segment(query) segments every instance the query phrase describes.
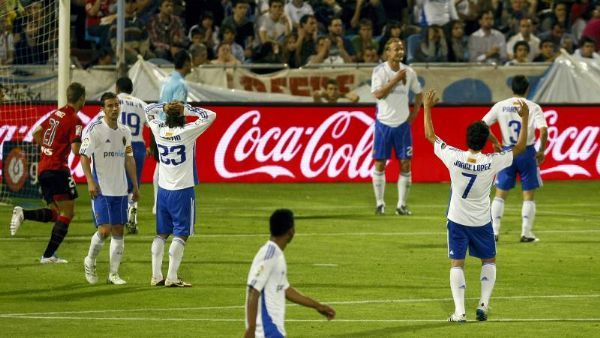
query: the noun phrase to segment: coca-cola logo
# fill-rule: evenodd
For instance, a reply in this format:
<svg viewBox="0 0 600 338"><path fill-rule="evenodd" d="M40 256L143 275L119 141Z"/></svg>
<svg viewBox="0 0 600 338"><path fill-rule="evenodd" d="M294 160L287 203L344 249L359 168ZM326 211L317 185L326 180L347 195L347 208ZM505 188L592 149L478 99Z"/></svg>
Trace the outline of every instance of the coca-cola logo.
<svg viewBox="0 0 600 338"><path fill-rule="evenodd" d="M221 137L215 152L214 162L217 172L224 178L234 178L257 174L265 174L274 179L280 177L296 178L299 173L305 178L313 178L323 175L332 178L345 174L348 178L369 177L372 165L372 159L370 155L372 149L373 133L371 126L375 121L362 111L340 111L331 115L317 127L295 126L284 128L276 126L262 126L261 121L261 113L256 109L243 114L232 123ZM239 170L233 169L232 160L234 164L244 163L257 163L252 167L245 166ZM347 137L351 133L358 133L362 137L355 143L356 137ZM294 164L299 162L300 166L294 168Z"/></svg>
<svg viewBox="0 0 600 338"><path fill-rule="evenodd" d="M556 110L549 110L544 113L548 126L548 143L545 152L546 156L550 156L555 162L560 164L541 170L541 174L547 174L555 172L561 172L573 177L577 175L583 175L590 178L592 175L580 162L587 161L596 154L595 170L600 174L600 153L597 142L600 131L600 127L596 126L587 126L580 128L573 126L561 129L556 126L558 122L559 115Z"/></svg>

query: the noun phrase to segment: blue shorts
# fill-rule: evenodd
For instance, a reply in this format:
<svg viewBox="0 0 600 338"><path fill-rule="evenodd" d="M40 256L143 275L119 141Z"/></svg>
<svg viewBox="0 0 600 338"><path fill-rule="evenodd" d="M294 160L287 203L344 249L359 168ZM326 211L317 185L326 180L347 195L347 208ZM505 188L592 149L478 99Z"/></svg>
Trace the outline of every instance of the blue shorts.
<svg viewBox="0 0 600 338"><path fill-rule="evenodd" d="M459 260L465 259L468 246L470 256L476 257L482 259L494 258L496 255L496 244L494 236L492 224L491 222L483 226L474 227L470 226L466 226L447 220L447 227L448 253L448 258Z"/></svg>
<svg viewBox="0 0 600 338"><path fill-rule="evenodd" d="M381 123L377 120L375 123L373 153L373 159L378 160L385 160L390 159L392 149L394 149L397 159L411 159L413 151L412 144L412 136L411 125L405 122L397 127L391 127Z"/></svg>
<svg viewBox="0 0 600 338"><path fill-rule="evenodd" d="M195 213L195 192L193 187L179 190L168 190L158 187L157 200L156 220L157 218L156 228L157 234L161 235L166 234L172 234L178 236L189 236L194 233Z"/></svg>
<svg viewBox="0 0 600 338"><path fill-rule="evenodd" d="M141 183L141 179L143 167L146 155L146 148L144 142L132 142L132 146L134 158L136 165L136 171L138 186L138 188ZM133 186L130 179L128 175L127 176L128 188L128 192L131 193Z"/></svg>
<svg viewBox="0 0 600 338"><path fill-rule="evenodd" d="M496 187L503 190L509 190L515 187L517 174L519 174L521 180L522 190L525 191L533 190L542 186L542 181L541 177L535 156L537 152L532 144L531 146L527 146L525 152L514 158L512 165L504 169L497 174L496 181ZM505 149L509 149L512 147L505 147Z"/></svg>
<svg viewBox="0 0 600 338"><path fill-rule="evenodd" d="M127 212L128 200L127 196L110 196L98 195L96 198L91 200L92 204L92 210L96 227L107 224L114 225L124 225L127 221Z"/></svg>

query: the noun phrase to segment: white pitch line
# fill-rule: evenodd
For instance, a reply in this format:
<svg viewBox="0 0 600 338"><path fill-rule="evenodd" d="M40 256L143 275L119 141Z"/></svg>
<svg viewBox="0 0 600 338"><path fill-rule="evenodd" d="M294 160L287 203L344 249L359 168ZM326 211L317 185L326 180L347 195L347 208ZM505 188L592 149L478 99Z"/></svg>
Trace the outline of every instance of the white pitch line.
<svg viewBox="0 0 600 338"><path fill-rule="evenodd" d="M33 316L56 315L81 314L106 313L120 313L143 312L190 311L213 310L236 309L243 309L244 305L230 305L228 306L185 307L169 308L148 308L126 309L114 309L94 310L72 311L50 312L14 313L10 313L0 314L0 317L12 317ZM327 304L336 305L378 304L409 303L437 302L452 301L452 298L408 298L406 299L391 299L369 300L341 301L334 301L326 302ZM493 300L507 300L530 299L553 299L584 298L600 298L600 294L594 294L580 295L574 294L572 295L534 295L512 296L494 296ZM466 300L477 300L480 298L474 297L467 297ZM298 306L293 303L288 306Z"/></svg>
<svg viewBox="0 0 600 338"><path fill-rule="evenodd" d="M302 237L337 236L422 236L441 235L446 236L446 232L436 231L429 232L351 232L329 233L296 233L295 236ZM268 233L260 234L207 234L197 233L195 237L208 238L228 238L251 237L269 237ZM596 233L600 233L600 229L595 228L593 229L554 230L536 230L536 233L586 233L591 234ZM49 237L1 237L0 241L8 241L47 240ZM154 239L156 235L136 235L130 239ZM69 236L65 239L80 240L89 240L90 236Z"/></svg>

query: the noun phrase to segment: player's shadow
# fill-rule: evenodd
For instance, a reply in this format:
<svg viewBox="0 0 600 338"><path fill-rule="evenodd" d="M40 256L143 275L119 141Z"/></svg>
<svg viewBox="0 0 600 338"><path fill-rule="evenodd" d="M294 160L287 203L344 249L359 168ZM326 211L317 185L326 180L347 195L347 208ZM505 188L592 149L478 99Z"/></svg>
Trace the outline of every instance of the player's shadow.
<svg viewBox="0 0 600 338"><path fill-rule="evenodd" d="M77 283L75 284L67 284L59 287L55 287L49 288L47 287L36 289L9 290L0 292L0 297L5 296L31 295L41 293L48 294L46 293L50 292L71 291L80 288L86 288L90 286L82 283ZM39 262L37 265L39 266Z"/></svg>
<svg viewBox="0 0 600 338"><path fill-rule="evenodd" d="M155 288L144 286L145 287L137 286L111 286L101 289L93 286L85 285L87 287L85 291L83 290L75 292L70 292L66 294L52 294L54 293L37 295L26 297L33 301L46 302L55 302L57 298L68 297L69 301L95 298L101 295L103 296L131 294L145 292L154 292Z"/></svg>
<svg viewBox="0 0 600 338"><path fill-rule="evenodd" d="M371 218L371 216L370 215L358 214L330 214L326 215L309 215L295 216L294 218L297 220L310 220L331 219L352 218L352 219L361 218Z"/></svg>
<svg viewBox="0 0 600 338"><path fill-rule="evenodd" d="M346 333L339 335L335 335L331 337L355 338L372 337L388 337L399 336L408 334L411 335L415 335L417 331L438 328L456 324L451 324L443 322L435 323L416 324L399 326L377 329L369 330L352 333Z"/></svg>

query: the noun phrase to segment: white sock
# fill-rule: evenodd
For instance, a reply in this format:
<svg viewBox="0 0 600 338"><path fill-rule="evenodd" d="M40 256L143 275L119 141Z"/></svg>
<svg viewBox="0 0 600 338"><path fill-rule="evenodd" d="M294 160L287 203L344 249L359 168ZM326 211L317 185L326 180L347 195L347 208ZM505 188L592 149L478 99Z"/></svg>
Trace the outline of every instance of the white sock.
<svg viewBox="0 0 600 338"><path fill-rule="evenodd" d="M99 232L96 232L92 237L87 257L93 261L94 263L96 260L96 258L101 250L104 244L105 238L102 237Z"/></svg>
<svg viewBox="0 0 600 338"><path fill-rule="evenodd" d="M466 285L463 268L459 267L452 267L450 270L450 283L452 294L454 300L455 306L455 314L461 315L465 313L465 309L464 300Z"/></svg>
<svg viewBox="0 0 600 338"><path fill-rule="evenodd" d="M161 238L160 236L156 236L153 242L151 247L152 261L152 277L158 280L163 280L162 267L162 263L164 252L165 239Z"/></svg>
<svg viewBox="0 0 600 338"><path fill-rule="evenodd" d="M111 239L110 248L110 253L109 274L117 274L119 269L120 264L124 249L124 240L123 236L117 236L113 235Z"/></svg>
<svg viewBox="0 0 600 338"><path fill-rule="evenodd" d="M489 305L489 301L495 284L496 276L496 263L486 263L482 265L480 277L481 283L481 297L478 305L487 308Z"/></svg>
<svg viewBox="0 0 600 338"><path fill-rule="evenodd" d="M155 169L153 177L154 198L154 205L152 210L153 214L156 214L157 203L158 183L158 171L159 165L157 162Z"/></svg>
<svg viewBox="0 0 600 338"><path fill-rule="evenodd" d="M533 224L535 219L536 210L536 206L534 201L523 201L522 210L522 236L530 237L531 238L535 236L532 233Z"/></svg>
<svg viewBox="0 0 600 338"><path fill-rule="evenodd" d="M132 199L133 195L134 194L130 193L128 195L128 205L130 208L134 206L133 205L135 202L134 203Z"/></svg>
<svg viewBox="0 0 600 338"><path fill-rule="evenodd" d="M180 265L182 259L185 246L185 242L182 238L175 237L172 241L170 246L169 253L169 266L168 270L167 279L174 281L178 279L177 275L178 269Z"/></svg>
<svg viewBox="0 0 600 338"><path fill-rule="evenodd" d="M411 172L405 173L401 172L397 183L398 189L398 202L397 207L399 208L402 206L406 206L406 203L408 196L411 184L412 179L411 178Z"/></svg>
<svg viewBox="0 0 600 338"><path fill-rule="evenodd" d="M499 235L499 233L501 225L501 218L503 217L504 209L504 199L503 199L499 197L495 197L492 202L491 209L493 231L495 235Z"/></svg>
<svg viewBox="0 0 600 338"><path fill-rule="evenodd" d="M385 181L385 172L379 172L375 169L373 169L372 174L372 180L376 201L376 206L382 205L385 204L384 201Z"/></svg>

